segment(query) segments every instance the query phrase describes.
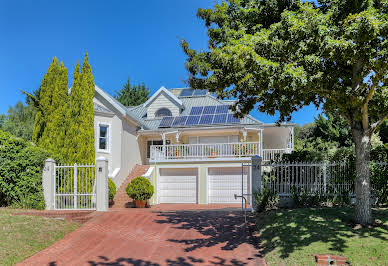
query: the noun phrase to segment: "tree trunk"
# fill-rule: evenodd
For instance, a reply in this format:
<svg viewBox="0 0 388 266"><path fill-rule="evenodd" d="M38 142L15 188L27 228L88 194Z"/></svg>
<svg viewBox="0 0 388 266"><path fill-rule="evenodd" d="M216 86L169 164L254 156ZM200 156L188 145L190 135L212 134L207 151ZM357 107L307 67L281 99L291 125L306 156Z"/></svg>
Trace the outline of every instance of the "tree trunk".
<svg viewBox="0 0 388 266"><path fill-rule="evenodd" d="M370 224L373 222L371 211L371 204L370 175L370 167L369 169L370 161L371 139L369 132L365 132L362 128L352 128L353 137L355 145L356 163L356 169L355 192L356 196L355 217L355 222L365 225Z"/></svg>

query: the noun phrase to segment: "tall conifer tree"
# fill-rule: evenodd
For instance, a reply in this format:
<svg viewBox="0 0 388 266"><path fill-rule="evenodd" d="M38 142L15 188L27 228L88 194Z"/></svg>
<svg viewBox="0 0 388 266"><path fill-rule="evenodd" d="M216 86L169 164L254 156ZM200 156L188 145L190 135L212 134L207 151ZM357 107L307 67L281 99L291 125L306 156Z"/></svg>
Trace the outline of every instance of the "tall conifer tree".
<svg viewBox="0 0 388 266"><path fill-rule="evenodd" d="M51 151L61 154L63 151L65 135L65 125L64 127L65 119L64 115L68 99L68 83L67 70L64 65L59 63L55 56L48 70L48 71L45 75L40 88L40 100L34 124L33 141L39 146Z"/></svg>
<svg viewBox="0 0 388 266"><path fill-rule="evenodd" d="M66 141L66 152L65 157L69 162L84 163L91 163L95 161L94 130L94 117L93 100L95 88L91 67L88 61L88 55L86 54L80 73L78 60L74 73L74 78L73 85L71 89L70 100L68 108L67 121L68 121Z"/></svg>

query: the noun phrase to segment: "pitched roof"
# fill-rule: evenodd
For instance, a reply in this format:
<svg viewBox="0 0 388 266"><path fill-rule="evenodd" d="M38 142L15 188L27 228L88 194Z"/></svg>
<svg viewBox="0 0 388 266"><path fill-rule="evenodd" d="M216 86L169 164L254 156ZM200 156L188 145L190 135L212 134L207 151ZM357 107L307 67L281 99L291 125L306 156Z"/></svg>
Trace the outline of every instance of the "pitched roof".
<svg viewBox="0 0 388 266"><path fill-rule="evenodd" d="M175 102L178 106L182 107L183 104L181 100L171 92L168 90L163 86L159 89L159 90L152 95L144 104L144 107L146 107L150 105L159 95L164 93L171 101Z"/></svg>

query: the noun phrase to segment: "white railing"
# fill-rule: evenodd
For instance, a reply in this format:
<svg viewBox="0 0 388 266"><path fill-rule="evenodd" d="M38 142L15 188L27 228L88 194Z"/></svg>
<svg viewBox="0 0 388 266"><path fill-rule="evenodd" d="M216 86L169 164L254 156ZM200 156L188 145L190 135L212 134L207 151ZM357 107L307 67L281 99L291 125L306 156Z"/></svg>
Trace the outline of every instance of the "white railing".
<svg viewBox="0 0 388 266"><path fill-rule="evenodd" d="M263 149L263 156L262 154L263 161L272 161L276 159L282 159L280 158L284 155L283 154L291 153L291 149Z"/></svg>
<svg viewBox="0 0 388 266"><path fill-rule="evenodd" d="M184 144L162 145L152 145L150 152L150 162L166 161L173 160L199 160L219 158L235 159L254 156L255 155L260 155L261 148L259 142L243 142L239 143L225 143L203 144Z"/></svg>

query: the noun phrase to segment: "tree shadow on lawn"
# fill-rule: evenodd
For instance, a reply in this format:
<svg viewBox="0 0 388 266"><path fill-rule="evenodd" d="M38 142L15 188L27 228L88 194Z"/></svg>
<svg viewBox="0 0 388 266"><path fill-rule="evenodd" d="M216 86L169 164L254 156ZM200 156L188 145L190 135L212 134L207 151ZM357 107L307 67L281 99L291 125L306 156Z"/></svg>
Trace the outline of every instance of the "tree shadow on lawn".
<svg viewBox="0 0 388 266"><path fill-rule="evenodd" d="M211 247L223 243L222 250L232 250L243 244L247 243L252 245L257 248L258 246L258 238L254 236L255 229L256 231L254 220L252 215L248 217L248 223L244 225L244 218L240 211L199 210L197 211L181 211L159 212L158 216L162 219L154 221L161 224L167 223L177 225L173 228L185 230L195 230L204 236L203 238L191 239L169 239L170 242L181 243L186 245L185 251L189 252L202 247Z"/></svg>
<svg viewBox="0 0 388 266"><path fill-rule="evenodd" d="M310 208L300 209L282 210L259 214L256 218L260 241L260 246L264 255L270 252L276 248L280 248L280 258L285 259L298 248L307 246L315 242L322 242L329 246L329 250L340 252L344 252L345 248L347 247L346 238L358 237L363 238L371 237L387 241L388 226L384 224L388 221L388 210L374 210L374 216L380 220L381 224L374 228L361 228L353 227L351 220L353 216L353 209L349 208L320 208L318 209Z"/></svg>

